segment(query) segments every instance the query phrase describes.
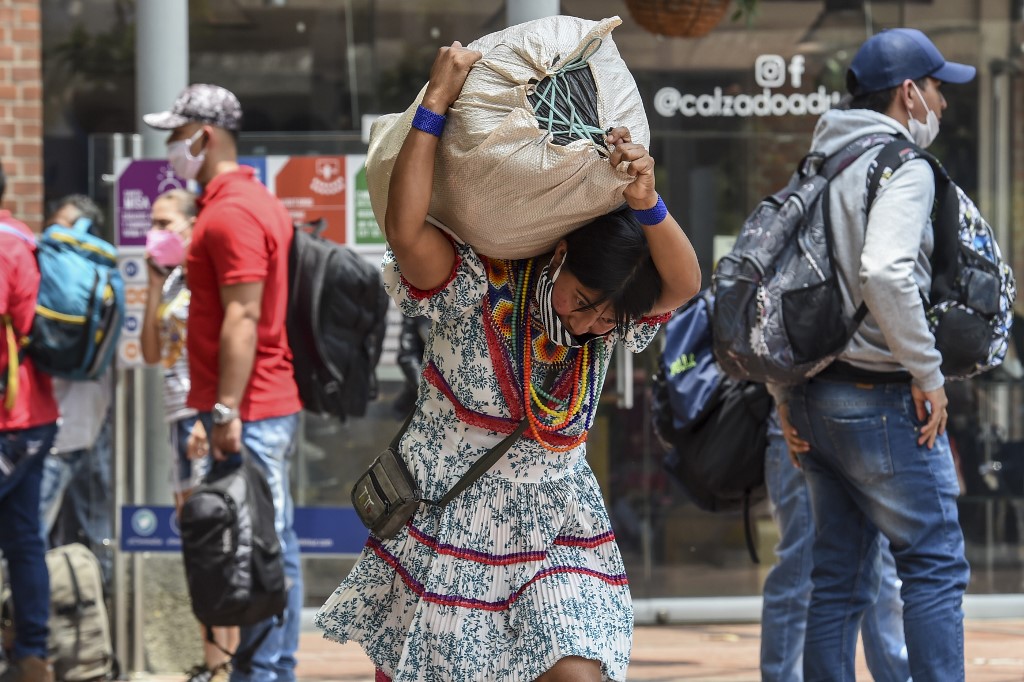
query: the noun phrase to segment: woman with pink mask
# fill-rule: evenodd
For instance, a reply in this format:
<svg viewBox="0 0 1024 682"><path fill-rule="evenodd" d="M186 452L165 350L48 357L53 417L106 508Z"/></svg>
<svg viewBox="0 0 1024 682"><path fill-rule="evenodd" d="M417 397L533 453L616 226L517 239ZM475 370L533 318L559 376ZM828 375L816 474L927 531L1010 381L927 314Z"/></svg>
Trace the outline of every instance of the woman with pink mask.
<svg viewBox="0 0 1024 682"><path fill-rule="evenodd" d="M191 489L200 482L208 467L209 447L205 431L194 410L185 405L191 384L186 347L186 333L190 296L186 281L185 258L197 212L195 196L186 190L174 189L161 195L153 202L151 218L152 227L147 236L146 251L149 279L149 288L141 335L143 357L148 364L160 363L164 372L164 402L173 454L171 473L175 505L179 512ZM230 674L230 658L223 650L233 651L238 645L238 628L213 628L216 644L208 641L205 628L201 626L205 662L189 672L188 682L226 682Z"/></svg>

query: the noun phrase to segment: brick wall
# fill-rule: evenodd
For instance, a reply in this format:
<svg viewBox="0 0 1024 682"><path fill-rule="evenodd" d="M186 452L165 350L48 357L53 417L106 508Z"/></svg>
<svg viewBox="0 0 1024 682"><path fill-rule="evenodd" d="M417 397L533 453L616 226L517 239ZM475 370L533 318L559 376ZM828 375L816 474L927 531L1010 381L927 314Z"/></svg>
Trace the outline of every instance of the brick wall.
<svg viewBox="0 0 1024 682"><path fill-rule="evenodd" d="M40 0L0 0L0 159L7 177L7 187L3 199L3 206L34 229L40 229L43 220L42 146L42 95Z"/></svg>

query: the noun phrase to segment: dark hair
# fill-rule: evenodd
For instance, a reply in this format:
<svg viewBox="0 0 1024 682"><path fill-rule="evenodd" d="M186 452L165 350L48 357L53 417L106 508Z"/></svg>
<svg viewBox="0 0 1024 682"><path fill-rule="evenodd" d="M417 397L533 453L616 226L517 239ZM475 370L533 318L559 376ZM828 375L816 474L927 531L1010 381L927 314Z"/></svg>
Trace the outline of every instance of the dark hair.
<svg viewBox="0 0 1024 682"><path fill-rule="evenodd" d="M866 109L881 113L885 113L896 96L900 86L885 89L866 93L858 93L858 83L853 71L849 70L847 74L847 91L853 95L849 102L848 109ZM924 88L927 83L927 76L913 80L919 88Z"/></svg>
<svg viewBox="0 0 1024 682"><path fill-rule="evenodd" d="M6 188L6 176L3 170L2 162L0 164L0 202L2 202L3 198Z"/></svg>
<svg viewBox="0 0 1024 682"><path fill-rule="evenodd" d="M621 330L630 322L639 319L651 311L661 294L661 280L651 256L650 249L642 227L628 209L622 209L601 217L569 234L566 238L567 248L565 267L586 287L602 293L600 299L591 303L610 302L616 321L616 327Z"/></svg>
<svg viewBox="0 0 1024 682"><path fill-rule="evenodd" d="M60 199L53 203L50 213L51 216L66 206L71 206L78 210L80 217L88 218L92 223L90 231L97 234L102 228L104 221L104 215L102 211L94 201L86 195L78 194L70 194Z"/></svg>

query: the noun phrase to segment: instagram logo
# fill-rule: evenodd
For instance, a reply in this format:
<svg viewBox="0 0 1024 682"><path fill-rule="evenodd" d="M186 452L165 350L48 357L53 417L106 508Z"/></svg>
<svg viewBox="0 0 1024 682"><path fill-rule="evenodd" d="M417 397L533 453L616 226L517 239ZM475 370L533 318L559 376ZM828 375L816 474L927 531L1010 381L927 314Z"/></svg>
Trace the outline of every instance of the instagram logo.
<svg viewBox="0 0 1024 682"><path fill-rule="evenodd" d="M759 55L755 61L754 72L755 82L759 87L768 88L776 88L784 85L786 80L786 62L784 58L778 55Z"/></svg>

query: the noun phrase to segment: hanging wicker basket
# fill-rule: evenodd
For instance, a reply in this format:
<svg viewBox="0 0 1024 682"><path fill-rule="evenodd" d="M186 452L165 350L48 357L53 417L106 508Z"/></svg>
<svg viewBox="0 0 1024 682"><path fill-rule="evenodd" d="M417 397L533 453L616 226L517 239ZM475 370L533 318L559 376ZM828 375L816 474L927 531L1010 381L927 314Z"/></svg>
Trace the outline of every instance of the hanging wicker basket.
<svg viewBox="0 0 1024 682"><path fill-rule="evenodd" d="M709 33L722 19L730 8L731 0L625 0L632 18L641 26L652 33L674 37L700 37Z"/></svg>

